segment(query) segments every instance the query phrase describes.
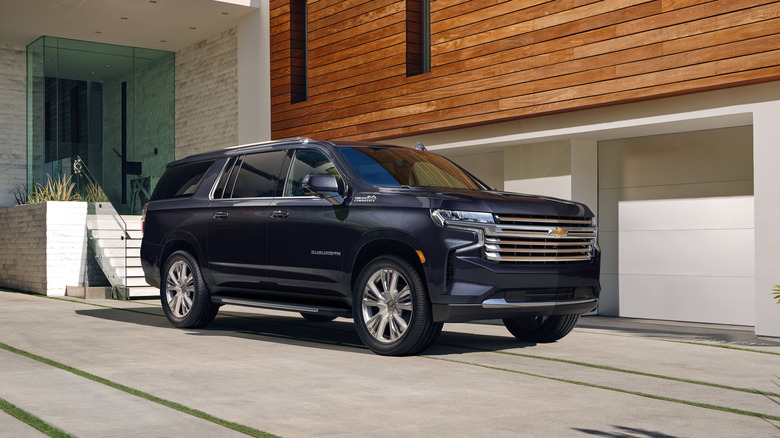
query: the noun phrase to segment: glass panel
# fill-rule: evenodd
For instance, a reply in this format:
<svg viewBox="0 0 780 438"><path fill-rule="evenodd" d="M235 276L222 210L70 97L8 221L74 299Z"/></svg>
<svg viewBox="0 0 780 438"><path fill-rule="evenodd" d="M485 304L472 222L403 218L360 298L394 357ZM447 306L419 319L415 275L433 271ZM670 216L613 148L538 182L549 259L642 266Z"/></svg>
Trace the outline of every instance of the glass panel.
<svg viewBox="0 0 780 438"><path fill-rule="evenodd" d="M123 214L139 214L168 162L173 161L174 153L174 54L170 52L48 37L39 39L28 46L28 176L28 185L45 182L48 174L55 178L63 174L71 176L72 163L79 157L92 170L96 182L101 185L116 210Z"/></svg>

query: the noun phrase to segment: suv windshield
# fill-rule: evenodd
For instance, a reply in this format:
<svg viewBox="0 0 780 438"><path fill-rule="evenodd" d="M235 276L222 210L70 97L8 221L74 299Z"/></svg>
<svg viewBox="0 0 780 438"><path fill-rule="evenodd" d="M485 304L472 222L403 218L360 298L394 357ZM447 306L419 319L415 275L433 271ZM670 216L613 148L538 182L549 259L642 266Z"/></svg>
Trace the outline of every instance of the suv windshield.
<svg viewBox="0 0 780 438"><path fill-rule="evenodd" d="M419 151L414 149L391 147L340 147L339 149L361 180L368 184L376 186L399 186L449 188L482 190L486 188L456 165L445 158L433 153Z"/></svg>

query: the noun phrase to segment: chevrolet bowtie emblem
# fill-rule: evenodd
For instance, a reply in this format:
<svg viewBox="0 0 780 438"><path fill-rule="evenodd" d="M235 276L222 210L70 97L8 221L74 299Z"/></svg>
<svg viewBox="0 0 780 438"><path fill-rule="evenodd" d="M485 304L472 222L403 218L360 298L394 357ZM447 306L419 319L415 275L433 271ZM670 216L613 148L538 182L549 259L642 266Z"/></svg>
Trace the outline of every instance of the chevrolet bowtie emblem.
<svg viewBox="0 0 780 438"><path fill-rule="evenodd" d="M564 237L568 235L568 231L561 228L556 228L548 231L548 235L551 235L559 238Z"/></svg>

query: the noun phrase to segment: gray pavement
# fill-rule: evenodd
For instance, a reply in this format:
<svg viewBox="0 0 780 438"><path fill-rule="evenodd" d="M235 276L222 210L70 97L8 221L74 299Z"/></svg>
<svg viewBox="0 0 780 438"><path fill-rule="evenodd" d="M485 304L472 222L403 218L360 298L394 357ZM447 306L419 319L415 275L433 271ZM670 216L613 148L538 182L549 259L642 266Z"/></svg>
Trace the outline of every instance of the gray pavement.
<svg viewBox="0 0 780 438"><path fill-rule="evenodd" d="M127 436L202 437L241 436L240 432L217 423L222 420L284 437L370 436L375 437L415 436L646 437L780 437L780 341L757 338L746 328L588 317L567 337L555 344L538 345L518 343L502 326L493 324L447 324L438 342L421 356L400 358L378 356L362 347L350 320L313 324L294 314L225 306L211 326L197 331L171 328L156 301L60 300L0 290L0 399L78 438ZM0 437L43 436L40 432L0 409Z"/></svg>

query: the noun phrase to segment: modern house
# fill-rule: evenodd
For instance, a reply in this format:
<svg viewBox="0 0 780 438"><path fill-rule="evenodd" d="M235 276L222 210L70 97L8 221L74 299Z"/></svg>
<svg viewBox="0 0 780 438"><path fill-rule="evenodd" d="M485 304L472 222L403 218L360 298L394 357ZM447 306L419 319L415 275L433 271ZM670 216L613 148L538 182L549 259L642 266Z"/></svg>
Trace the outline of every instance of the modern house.
<svg viewBox="0 0 780 438"><path fill-rule="evenodd" d="M535 0L531 1L391 0L159 0L59 2L33 1L0 3L0 206L14 205L14 189L69 169L76 155L84 160L119 212L136 213L165 164L174 158L232 145L293 136L417 144L451 158L498 189L541 194L585 202L598 212L603 259L601 315L754 326L758 335L780 337L780 307L770 293L780 281L780 104L780 2L755 0Z"/></svg>

